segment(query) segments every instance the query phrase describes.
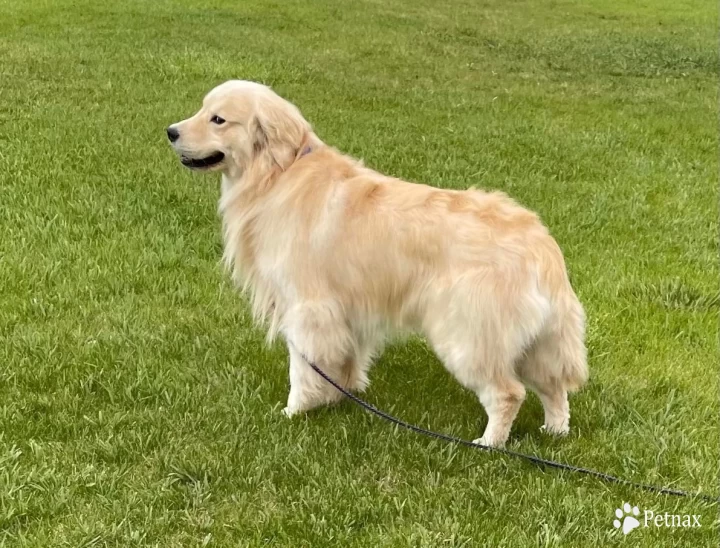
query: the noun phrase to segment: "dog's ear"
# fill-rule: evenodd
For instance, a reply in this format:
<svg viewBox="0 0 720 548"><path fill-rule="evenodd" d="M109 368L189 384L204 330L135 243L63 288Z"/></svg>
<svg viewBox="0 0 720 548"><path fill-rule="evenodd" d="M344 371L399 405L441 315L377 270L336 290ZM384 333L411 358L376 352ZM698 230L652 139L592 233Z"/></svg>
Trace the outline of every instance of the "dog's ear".
<svg viewBox="0 0 720 548"><path fill-rule="evenodd" d="M293 163L302 145L311 129L309 124L302 116L296 107L282 100L269 102L258 106L255 121L253 151L255 155L266 153L270 155L275 163L284 171Z"/></svg>
<svg viewBox="0 0 720 548"><path fill-rule="evenodd" d="M254 156L257 156L268 149L268 135L259 118L255 118L253 121L253 152Z"/></svg>

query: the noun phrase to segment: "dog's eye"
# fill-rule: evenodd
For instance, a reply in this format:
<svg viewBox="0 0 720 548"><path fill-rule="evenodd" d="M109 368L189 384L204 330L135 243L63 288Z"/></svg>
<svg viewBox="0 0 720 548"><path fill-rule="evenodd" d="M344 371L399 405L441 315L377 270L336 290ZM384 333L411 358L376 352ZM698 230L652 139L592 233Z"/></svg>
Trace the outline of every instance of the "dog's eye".
<svg viewBox="0 0 720 548"><path fill-rule="evenodd" d="M216 115L213 115L209 121L215 124L220 125L225 123L225 119L222 118Z"/></svg>

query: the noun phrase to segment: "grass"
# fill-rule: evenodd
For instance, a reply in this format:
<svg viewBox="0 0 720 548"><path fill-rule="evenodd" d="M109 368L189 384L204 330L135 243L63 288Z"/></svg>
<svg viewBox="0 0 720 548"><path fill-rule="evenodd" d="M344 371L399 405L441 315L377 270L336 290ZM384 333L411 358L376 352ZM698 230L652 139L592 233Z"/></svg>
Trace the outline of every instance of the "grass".
<svg viewBox="0 0 720 548"><path fill-rule="evenodd" d="M715 546L718 533L718 505L653 495L418 438L370 417L349 402L289 422L280 415L287 389L287 352L279 345L264 349L262 332L251 327L246 306L221 270L217 180L183 171L165 141L164 127L194 112L207 89L234 76L263 81L300 106L323 139L389 174L446 187L478 186L503 190L542 215L566 254L574 285L587 310L592 383L573 399L573 433L562 441L540 435L541 407L533 396L522 406L509 447L643 481L718 493L718 172L716 4L708 0L598 1L455 0L449 4L422 0L279 2L204 0L104 3L81 0L0 0L0 504L0 545L16 547L105 546L350 546ZM368 400L417 424L472 439L480 434L485 418L475 397L461 389L419 339L391 346L373 370ZM611 527L615 508L627 500L657 513L702 514L701 529L641 528L625 538Z"/></svg>

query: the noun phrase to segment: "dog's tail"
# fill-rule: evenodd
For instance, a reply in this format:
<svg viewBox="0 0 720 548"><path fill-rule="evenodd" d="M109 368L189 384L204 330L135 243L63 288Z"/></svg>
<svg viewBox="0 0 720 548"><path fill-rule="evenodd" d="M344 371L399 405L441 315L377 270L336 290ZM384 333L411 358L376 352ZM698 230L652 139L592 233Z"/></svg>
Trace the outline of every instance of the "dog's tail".
<svg viewBox="0 0 720 548"><path fill-rule="evenodd" d="M581 304L568 284L568 291L557 303L555 323L552 327L556 333L556 337L558 365L561 369L560 376L567 390L571 392L577 391L587 382L589 374L587 362L587 350L584 342L585 334L585 314Z"/></svg>
<svg viewBox="0 0 720 548"><path fill-rule="evenodd" d="M545 366L553 370L553 376L560 379L565 389L571 392L577 391L587 382L589 375L585 342L585 312L570 283L562 254L556 243L552 240L550 252L545 256L544 285L550 296L552 310L544 329L538 341L541 348L538 348Z"/></svg>

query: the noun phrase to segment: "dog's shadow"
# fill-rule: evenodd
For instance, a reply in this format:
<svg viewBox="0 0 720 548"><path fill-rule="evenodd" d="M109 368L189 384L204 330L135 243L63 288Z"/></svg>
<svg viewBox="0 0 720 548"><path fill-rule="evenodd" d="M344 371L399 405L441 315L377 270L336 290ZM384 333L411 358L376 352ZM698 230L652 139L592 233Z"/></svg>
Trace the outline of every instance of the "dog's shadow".
<svg viewBox="0 0 720 548"><path fill-rule="evenodd" d="M431 430L471 440L481 437L487 422L487 416L475 394L461 386L445 368L424 340L417 335L388 345L385 350L375 361L369 372L370 384L366 391L357 395L378 408L412 424ZM633 407L633 402L618 395L618 391L610 390L597 379L592 379L579 393L571 395L571 429L569 440L579 435L592 436L596 431L613 429L614 414ZM538 397L528 389L526 398L513 424L508 444L529 442L534 445L557 446L564 439L544 434L539 430L544 420L544 412ZM339 404L315 409L308 413L317 419L324 420L340 413L347 414L363 412L354 402L344 399ZM270 389L280 402L287 396L287 375L271 376ZM268 361L286 363L288 358L284 347L278 343L269 350ZM263 342L258 340L258 348Z"/></svg>
<svg viewBox="0 0 720 548"><path fill-rule="evenodd" d="M475 394L461 386L446 369L421 337L413 337L400 343L390 344L375 362L370 371L370 384L366 392L358 395L381 410L390 412L405 421L421 427L471 440L480 437L487 423L487 416ZM529 437L541 439L539 428L543 422L543 410L539 400L534 394L528 392L528 397L522 406L514 423L510 441ZM346 400L340 407L348 412L356 404Z"/></svg>

